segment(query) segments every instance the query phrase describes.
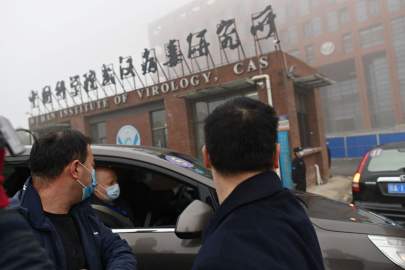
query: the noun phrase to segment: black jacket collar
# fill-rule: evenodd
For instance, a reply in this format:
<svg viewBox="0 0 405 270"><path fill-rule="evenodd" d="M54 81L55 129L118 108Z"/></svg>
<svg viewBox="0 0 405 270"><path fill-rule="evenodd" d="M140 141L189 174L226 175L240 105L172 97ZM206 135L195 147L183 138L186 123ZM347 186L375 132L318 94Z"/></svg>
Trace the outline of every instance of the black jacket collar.
<svg viewBox="0 0 405 270"><path fill-rule="evenodd" d="M266 171L250 178L244 181L236 187L228 197L224 201L218 209L215 215L204 233L204 240L214 231L229 214L241 206L249 204L255 201L260 200L273 195L283 190L283 187L280 179L276 173L272 171Z"/></svg>
<svg viewBox="0 0 405 270"><path fill-rule="evenodd" d="M46 217L43 210L41 200L39 195L32 182L32 178L30 176L25 183L22 190L19 191L13 198L11 202L11 207L19 208L23 215L25 215L35 229L44 230L50 230L51 227L48 221L47 223ZM72 207L71 212L75 212L85 206L86 203L88 203L89 199L83 201Z"/></svg>

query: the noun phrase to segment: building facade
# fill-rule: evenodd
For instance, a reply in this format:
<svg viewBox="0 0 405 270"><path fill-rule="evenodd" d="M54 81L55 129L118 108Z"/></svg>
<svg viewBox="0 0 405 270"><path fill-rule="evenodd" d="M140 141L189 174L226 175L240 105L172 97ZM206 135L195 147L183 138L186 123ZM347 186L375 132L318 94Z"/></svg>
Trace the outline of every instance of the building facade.
<svg viewBox="0 0 405 270"><path fill-rule="evenodd" d="M285 161L291 157L290 149L300 145L305 141L308 146L306 153L309 183L315 183L316 174L315 163L320 169L321 174L326 179L329 173L320 103L320 93L316 86L328 83L325 79L320 77L316 70L295 58L278 52L273 52L204 71L183 76L156 84L62 109L29 118L30 129L39 134L66 128L74 128L80 130L91 137L94 143L138 145L164 147L198 157L204 142L203 125L204 118L219 105L233 97L245 96L272 104L282 120L280 132L289 132L282 148ZM290 79L285 76L283 58L290 65L294 65L299 76L295 79ZM288 175L291 170L282 164L281 169Z"/></svg>
<svg viewBox="0 0 405 270"><path fill-rule="evenodd" d="M225 17L236 18L242 39L250 39L249 30L251 17L249 15L261 10L270 3L277 14L276 22L283 50L317 68L336 83L321 90L324 125L333 157L347 157L360 156L368 149L376 144L405 139L405 0L274 0L270 1L256 0L198 0L152 23L149 32L152 46L163 44L165 40L191 32L207 25L211 40L215 40L215 28L219 19ZM254 55L254 46L244 48L249 56ZM165 35L165 28L175 29L170 37ZM268 43L263 49L267 52L273 50L272 44ZM222 59L216 59L219 63Z"/></svg>

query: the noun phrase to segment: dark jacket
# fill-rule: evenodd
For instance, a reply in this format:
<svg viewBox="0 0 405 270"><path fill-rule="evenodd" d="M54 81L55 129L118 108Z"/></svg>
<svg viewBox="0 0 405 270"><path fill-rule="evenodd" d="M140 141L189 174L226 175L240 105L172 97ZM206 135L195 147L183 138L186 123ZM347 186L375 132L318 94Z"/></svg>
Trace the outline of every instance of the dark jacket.
<svg viewBox="0 0 405 270"><path fill-rule="evenodd" d="M278 270L296 269L303 270L324 270L322 257L316 234L309 219L297 198L288 190L283 188L280 180L274 172L265 172L242 182L226 199L217 211L204 233L203 240L203 245L194 263L193 270L213 269L220 270L247 270L265 269Z"/></svg>
<svg viewBox="0 0 405 270"><path fill-rule="evenodd" d="M295 184L296 184L295 189L298 190L306 192L306 167L304 159L299 157L295 157L292 163L292 179Z"/></svg>
<svg viewBox="0 0 405 270"><path fill-rule="evenodd" d="M0 269L5 270L52 270L56 269L48 258L45 250L40 245L27 222L21 214L14 209L0 209Z"/></svg>
<svg viewBox="0 0 405 270"><path fill-rule="evenodd" d="M105 269L136 269L136 261L131 249L126 242L101 223L92 209L87 199L78 204L70 210L78 226L84 251L88 269L92 270ZM35 234L55 265L56 269L64 270L66 266L64 248L61 239L50 220L44 214L39 196L32 184L31 178L24 185L23 189L16 194L11 201L11 207L17 207L26 218L33 229Z"/></svg>

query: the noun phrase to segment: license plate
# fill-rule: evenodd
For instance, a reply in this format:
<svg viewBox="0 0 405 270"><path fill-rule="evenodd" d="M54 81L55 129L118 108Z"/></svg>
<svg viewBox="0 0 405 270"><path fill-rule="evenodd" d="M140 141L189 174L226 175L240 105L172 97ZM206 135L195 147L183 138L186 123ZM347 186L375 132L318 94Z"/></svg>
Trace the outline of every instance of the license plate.
<svg viewBox="0 0 405 270"><path fill-rule="evenodd" d="M395 194L405 194L405 183L389 183L388 186L388 193Z"/></svg>

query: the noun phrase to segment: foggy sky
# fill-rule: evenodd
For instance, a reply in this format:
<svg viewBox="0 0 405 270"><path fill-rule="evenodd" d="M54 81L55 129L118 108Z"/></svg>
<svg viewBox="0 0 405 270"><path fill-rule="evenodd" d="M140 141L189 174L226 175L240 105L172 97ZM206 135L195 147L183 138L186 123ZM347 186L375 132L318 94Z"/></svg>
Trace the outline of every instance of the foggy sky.
<svg viewBox="0 0 405 270"><path fill-rule="evenodd" d="M192 0L116 0L112 1L98 0L0 0L0 114L9 118L15 127L28 127L28 112L30 112L30 105L28 98L31 89L39 91L46 85L51 85L53 90L57 81L64 80L68 83L69 76L86 73L89 69L93 69L99 74L102 64L114 63L116 69L119 56L133 56L134 60L141 58L142 49L149 46L147 31L147 24L152 21L185 4Z"/></svg>

